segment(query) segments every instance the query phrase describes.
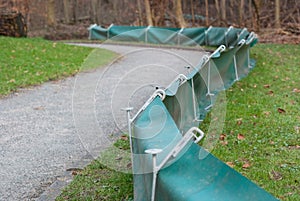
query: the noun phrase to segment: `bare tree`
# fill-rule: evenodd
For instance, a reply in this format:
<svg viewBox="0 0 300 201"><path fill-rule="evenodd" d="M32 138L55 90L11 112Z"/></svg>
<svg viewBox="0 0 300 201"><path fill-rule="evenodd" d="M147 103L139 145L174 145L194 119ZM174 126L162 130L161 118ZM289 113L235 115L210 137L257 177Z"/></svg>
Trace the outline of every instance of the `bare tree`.
<svg viewBox="0 0 300 201"><path fill-rule="evenodd" d="M217 0L215 0L215 7L217 11L217 23L220 24L220 8L219 1Z"/></svg>
<svg viewBox="0 0 300 201"><path fill-rule="evenodd" d="M186 27L186 23L183 16L182 7L181 0L175 0L175 10L176 16L178 23L181 28Z"/></svg>
<svg viewBox="0 0 300 201"><path fill-rule="evenodd" d="M145 0L145 8L146 12L147 22L148 26L153 26L153 22L152 17L150 4L149 0Z"/></svg>
<svg viewBox="0 0 300 201"><path fill-rule="evenodd" d="M245 1L244 0L240 0L239 13L239 25L242 26L243 22L244 9L245 5Z"/></svg>
<svg viewBox="0 0 300 201"><path fill-rule="evenodd" d="M56 22L55 9L55 0L48 0L47 3L47 25L51 27L55 26Z"/></svg>
<svg viewBox="0 0 300 201"><path fill-rule="evenodd" d="M226 5L226 0L221 0L220 8L221 12L221 18L223 22L226 22L226 8L227 10Z"/></svg>
<svg viewBox="0 0 300 201"><path fill-rule="evenodd" d="M205 14L206 18L206 26L209 26L209 7L208 0L205 0L205 10L206 16Z"/></svg>
<svg viewBox="0 0 300 201"><path fill-rule="evenodd" d="M97 23L98 25L99 21L98 15L99 11L99 8L101 4L100 0L91 0L91 18L93 23Z"/></svg>
<svg viewBox="0 0 300 201"><path fill-rule="evenodd" d="M255 18L253 18L254 22L253 21L254 28L258 33L260 30L260 16L261 4L261 0L252 0L253 6L254 6Z"/></svg>
<svg viewBox="0 0 300 201"><path fill-rule="evenodd" d="M280 0L275 0L275 28L279 29L281 28L280 17Z"/></svg>
<svg viewBox="0 0 300 201"><path fill-rule="evenodd" d="M137 23L141 26L143 26L142 10L141 1L142 0L137 0L138 12L138 17L139 15L138 22L140 23Z"/></svg>
<svg viewBox="0 0 300 201"><path fill-rule="evenodd" d="M64 19L65 23L69 24L71 21L71 16L70 12L71 14L70 9L71 5L70 4L70 0L63 0L64 10Z"/></svg>

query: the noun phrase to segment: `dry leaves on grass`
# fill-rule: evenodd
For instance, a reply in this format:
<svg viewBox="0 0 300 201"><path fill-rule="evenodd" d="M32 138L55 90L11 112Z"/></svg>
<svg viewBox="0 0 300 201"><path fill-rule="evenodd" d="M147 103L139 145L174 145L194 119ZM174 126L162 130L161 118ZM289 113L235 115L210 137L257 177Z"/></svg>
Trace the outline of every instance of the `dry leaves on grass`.
<svg viewBox="0 0 300 201"><path fill-rule="evenodd" d="M270 172L269 173L270 179L275 180L277 181L282 180L283 176L280 172L273 170Z"/></svg>
<svg viewBox="0 0 300 201"><path fill-rule="evenodd" d="M240 119L237 119L237 125L241 125L242 123L242 118L238 118Z"/></svg>
<svg viewBox="0 0 300 201"><path fill-rule="evenodd" d="M245 138L246 137L242 134L238 134L237 137L238 140L244 140Z"/></svg>
<svg viewBox="0 0 300 201"><path fill-rule="evenodd" d="M244 163L242 167L242 168L246 169L252 166L251 165L251 164L247 162L248 163Z"/></svg>
<svg viewBox="0 0 300 201"><path fill-rule="evenodd" d="M277 110L280 114L285 113L287 112L283 109L281 108L279 108L277 109Z"/></svg>
<svg viewBox="0 0 300 201"><path fill-rule="evenodd" d="M294 88L293 91L295 93L300 93L300 89Z"/></svg>
<svg viewBox="0 0 300 201"><path fill-rule="evenodd" d="M219 138L221 144L225 146L226 145L228 144L228 141L224 140L226 139L226 134L221 134Z"/></svg>
<svg viewBox="0 0 300 201"><path fill-rule="evenodd" d="M124 135L123 134L120 138L123 140L127 141L128 140L128 136Z"/></svg>
<svg viewBox="0 0 300 201"><path fill-rule="evenodd" d="M268 90L268 95L273 96L274 95L274 91L270 90L269 92Z"/></svg>
<svg viewBox="0 0 300 201"><path fill-rule="evenodd" d="M226 137L226 134L221 134L219 138L221 140L219 141L224 141Z"/></svg>
<svg viewBox="0 0 300 201"><path fill-rule="evenodd" d="M235 166L233 162L226 162L226 164L232 168Z"/></svg>

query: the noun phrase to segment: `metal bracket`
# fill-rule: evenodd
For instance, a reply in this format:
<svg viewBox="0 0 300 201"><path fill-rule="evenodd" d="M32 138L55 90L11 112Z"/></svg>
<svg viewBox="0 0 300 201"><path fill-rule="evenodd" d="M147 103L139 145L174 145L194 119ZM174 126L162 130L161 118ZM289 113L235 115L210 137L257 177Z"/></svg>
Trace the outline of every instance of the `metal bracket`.
<svg viewBox="0 0 300 201"><path fill-rule="evenodd" d="M235 78L236 76L235 81L237 81L239 80L238 70L237 67L238 69L237 65L236 56L236 52L244 45L246 41L243 39L238 42L238 47L234 55L233 56L234 65L235 73Z"/></svg>
<svg viewBox="0 0 300 201"><path fill-rule="evenodd" d="M109 35L110 28L115 24L111 24L107 29L107 39L111 38L110 37L110 33Z"/></svg>
<svg viewBox="0 0 300 201"><path fill-rule="evenodd" d="M164 100L166 96L166 94L164 90L162 89L157 89L152 95L145 103L141 108L134 116L131 120L130 118L130 123L134 121L142 111L144 111L146 108L154 99L155 98L158 96L162 99L160 100Z"/></svg>
<svg viewBox="0 0 300 201"><path fill-rule="evenodd" d="M145 42L147 45L148 41L148 30L153 26L150 25L146 27L145 32Z"/></svg>
<svg viewBox="0 0 300 201"><path fill-rule="evenodd" d="M225 44L227 48L228 47L228 43L227 36L229 32L233 29L233 26L230 26L226 31L224 35L225 40Z"/></svg>
<svg viewBox="0 0 300 201"><path fill-rule="evenodd" d="M180 40L180 36L182 32L184 29L185 28L181 28L179 31L178 33L177 31L177 43L179 46L181 41Z"/></svg>
<svg viewBox="0 0 300 201"><path fill-rule="evenodd" d="M212 28L212 26L211 26L204 32L205 34L205 45L209 45L208 42L208 36L207 38L208 33Z"/></svg>
<svg viewBox="0 0 300 201"><path fill-rule="evenodd" d="M177 144L171 151L163 160L158 166L157 163L157 155L163 151L162 149L151 149L145 150L145 153L153 155L152 156L153 169L153 173L152 188L151 201L155 201L155 196L156 182L158 171L172 158L176 158L178 155L188 143L191 139L195 138L194 143L198 143L204 136L204 132L198 128L196 127L192 127L185 133L181 139Z"/></svg>

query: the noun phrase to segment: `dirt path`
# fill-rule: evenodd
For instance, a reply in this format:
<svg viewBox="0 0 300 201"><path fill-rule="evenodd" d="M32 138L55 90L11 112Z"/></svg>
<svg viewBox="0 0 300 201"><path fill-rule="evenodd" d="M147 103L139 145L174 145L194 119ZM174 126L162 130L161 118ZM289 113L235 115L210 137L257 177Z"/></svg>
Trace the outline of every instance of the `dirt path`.
<svg viewBox="0 0 300 201"><path fill-rule="evenodd" d="M204 52L200 51L194 51L167 49L157 49L141 47L131 47L111 45L101 45L103 47L118 52L121 56L112 64L104 68L82 73L75 77L68 78L64 80L46 83L40 86L20 91L6 98L0 100L0 200L53 200L61 188L69 182L71 178L69 170L73 168L81 168L98 155L100 151L111 145L112 141L117 134L125 130L126 124L125 114L120 109L129 105L134 106L136 111L155 89L155 87L165 87L175 78L178 73L188 73L184 66L197 64ZM100 45L90 45L88 46L100 47Z"/></svg>

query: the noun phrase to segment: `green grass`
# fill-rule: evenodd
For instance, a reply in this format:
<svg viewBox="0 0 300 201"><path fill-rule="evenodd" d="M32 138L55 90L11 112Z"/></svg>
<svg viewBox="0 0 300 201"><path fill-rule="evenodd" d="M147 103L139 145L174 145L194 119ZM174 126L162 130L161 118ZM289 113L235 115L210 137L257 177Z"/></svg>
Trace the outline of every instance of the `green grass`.
<svg viewBox="0 0 300 201"><path fill-rule="evenodd" d="M56 198L56 201L71 200L81 201L96 200L107 200L111 201L115 200L117 201L124 200L128 201L133 200L133 179L131 174L122 173L112 169L108 168L101 163L101 161L110 161L113 163L108 166L110 167L114 167L114 169L119 169L112 164L116 162L116 158L120 158L124 157L124 155L120 157L120 152L117 150L124 151L128 154L130 149L128 138L125 136L116 141L112 147L103 153L101 153L101 157L90 164L82 171L77 171L76 175L70 185L65 188L60 196ZM126 167L121 169L130 169L127 163L128 161L130 164L130 157L124 160L126 164L123 165ZM125 157L129 155L126 153Z"/></svg>
<svg viewBox="0 0 300 201"><path fill-rule="evenodd" d="M6 95L18 89L19 88L37 85L50 80L55 80L74 75L81 70L86 70L86 67L92 67L92 68L104 65L111 61L116 55L110 51L76 46L66 45L62 43L57 43L48 41L38 38L28 39L30 38L18 38L0 37L0 95ZM95 56L95 55L97 55L97 60Z"/></svg>
<svg viewBox="0 0 300 201"><path fill-rule="evenodd" d="M300 48L295 45L281 45L261 44L256 46L252 49L253 55L257 62L256 67L251 74L240 82L236 83L233 87L226 92L227 100L227 109L225 126L221 140L212 152L218 157L225 162L230 162L234 167L237 170L277 197L283 200L300 200L300 112L300 78L299 63Z"/></svg>
<svg viewBox="0 0 300 201"><path fill-rule="evenodd" d="M297 45L287 45L257 44L251 51L253 56L257 61L257 65L250 75L236 84L226 92L227 100L227 113L222 136L213 150L213 154L229 164L235 169L280 199L290 201L296 201L300 200L300 99L300 73L299 69L300 49ZM68 186L57 200L122 200L131 199L133 195L132 176L106 168L96 160L76 176L70 186ZM122 139L115 144L115 147L128 149L128 145ZM209 117L201 127L205 130L209 123Z"/></svg>
<svg viewBox="0 0 300 201"><path fill-rule="evenodd" d="M132 194L132 179L131 175L127 174L120 174L112 170L105 168L99 161L95 160L83 171L76 172L75 180L65 189L63 194L59 197L55 199L58 201L67 200L81 201L98 200L131 200Z"/></svg>

